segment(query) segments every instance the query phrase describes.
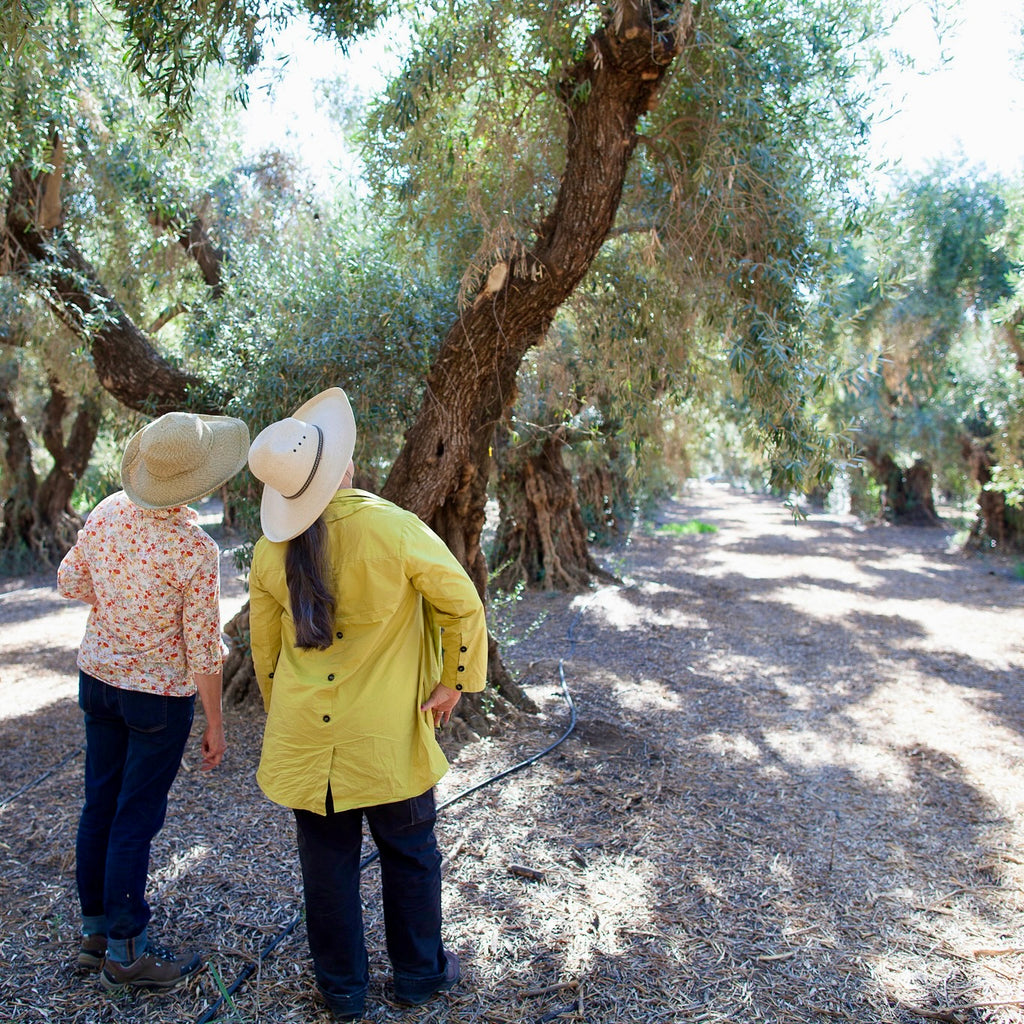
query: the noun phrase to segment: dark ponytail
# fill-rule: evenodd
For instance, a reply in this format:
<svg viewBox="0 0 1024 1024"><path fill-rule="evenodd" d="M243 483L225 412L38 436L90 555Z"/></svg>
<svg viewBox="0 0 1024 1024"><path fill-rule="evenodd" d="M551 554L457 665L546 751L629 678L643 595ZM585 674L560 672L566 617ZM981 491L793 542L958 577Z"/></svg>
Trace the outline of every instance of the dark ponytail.
<svg viewBox="0 0 1024 1024"><path fill-rule="evenodd" d="M290 541L288 545L285 564L292 614L295 625L297 648L323 650L331 646L333 639L335 603L328 555L327 528L322 518L318 518L307 530Z"/></svg>

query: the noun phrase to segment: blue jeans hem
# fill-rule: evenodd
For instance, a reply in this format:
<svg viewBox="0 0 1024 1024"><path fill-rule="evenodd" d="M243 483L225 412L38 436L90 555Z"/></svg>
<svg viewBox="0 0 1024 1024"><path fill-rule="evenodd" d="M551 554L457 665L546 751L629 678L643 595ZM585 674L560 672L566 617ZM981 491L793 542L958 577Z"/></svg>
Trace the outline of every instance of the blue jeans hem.
<svg viewBox="0 0 1024 1024"><path fill-rule="evenodd" d="M121 964L133 963L138 957L144 954L148 946L148 929L144 928L142 932L137 936L125 939L119 939L108 937L107 952L107 958Z"/></svg>
<svg viewBox="0 0 1024 1024"><path fill-rule="evenodd" d="M332 1013L344 1016L363 1013L365 1006L365 1000L366 990L358 994L349 994L342 996L330 994L318 986L321 995L328 1008Z"/></svg>

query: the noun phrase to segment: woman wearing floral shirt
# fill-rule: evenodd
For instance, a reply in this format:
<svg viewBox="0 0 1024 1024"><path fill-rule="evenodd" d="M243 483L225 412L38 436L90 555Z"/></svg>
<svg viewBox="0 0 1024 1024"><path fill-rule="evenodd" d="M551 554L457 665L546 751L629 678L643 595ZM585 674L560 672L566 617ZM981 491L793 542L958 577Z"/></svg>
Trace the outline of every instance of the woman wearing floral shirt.
<svg viewBox="0 0 1024 1024"><path fill-rule="evenodd" d="M198 692L207 721L202 741L203 769L218 766L226 748L221 712L222 658L219 597L219 553L216 543L199 527L197 513L186 505L222 485L245 464L249 433L242 420L171 412L152 422L129 441L122 462L123 489L97 505L57 572L60 594L92 606L78 657L80 676L79 701L86 717L85 799L76 843L76 877L83 918L83 938L78 960L82 967L101 969L101 985L112 992L128 986L168 989L182 982L202 965L197 954L175 956L148 938L150 907L144 898L151 842L163 824L169 792L190 732Z"/></svg>

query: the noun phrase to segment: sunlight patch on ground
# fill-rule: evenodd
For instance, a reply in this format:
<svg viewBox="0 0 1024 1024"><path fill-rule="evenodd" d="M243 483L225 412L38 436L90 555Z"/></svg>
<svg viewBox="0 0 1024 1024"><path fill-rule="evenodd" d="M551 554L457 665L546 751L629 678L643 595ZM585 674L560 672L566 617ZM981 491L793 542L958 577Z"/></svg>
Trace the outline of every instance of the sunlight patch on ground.
<svg viewBox="0 0 1024 1024"><path fill-rule="evenodd" d="M826 768L844 768L867 785L904 793L909 789L910 781L903 761L884 748L857 736L851 736L848 729L842 736L809 729L765 731L764 738L769 747L788 763L806 772L816 772Z"/></svg>
<svg viewBox="0 0 1024 1024"><path fill-rule="evenodd" d="M661 681L645 677L636 682L619 680L615 685L615 692L618 703L624 708L640 712L649 711L677 711L683 709L685 702L683 696L672 686Z"/></svg>
<svg viewBox="0 0 1024 1024"><path fill-rule="evenodd" d="M596 597L588 596L577 598L572 605L579 608L586 607L587 618L592 622L599 619L612 628L623 630L661 626L676 628L690 628L705 624L703 619L690 615L679 609L663 609L656 611L645 603L637 603L636 594L673 593L676 588L645 586L636 591L626 592L618 590L601 591ZM684 603L685 595L679 592L679 602Z"/></svg>
<svg viewBox="0 0 1024 1024"><path fill-rule="evenodd" d="M203 844L197 844L185 850L174 853L163 867L151 872L151 878L154 885L159 885L176 882L188 876L196 865L208 859L212 852L211 848Z"/></svg>
<svg viewBox="0 0 1024 1024"><path fill-rule="evenodd" d="M63 701L77 699L78 689L78 676L73 670L64 675L54 678L49 675L40 678L38 682L29 687L18 681L7 683L0 674L0 721L34 714L44 708Z"/></svg>
<svg viewBox="0 0 1024 1024"><path fill-rule="evenodd" d="M964 782L976 790L1007 818L1014 820L1024 812L1024 788L1020 783L1024 752L1024 744L1019 733L1002 725L998 718L973 702L974 692L962 690L930 677L911 678L877 687L869 701L851 709L851 716L865 728L871 728L879 742L894 748L932 750L948 758L951 769L962 775ZM908 684L918 682L917 700L908 699Z"/></svg>
<svg viewBox="0 0 1024 1024"><path fill-rule="evenodd" d="M937 567L929 553L907 552L880 561L801 556L790 553L759 557L757 575L750 574L750 564L742 549L719 548L710 555L704 572L719 578L742 577L754 584L778 581L780 587L748 594L749 601L785 605L815 621L843 623L863 611L865 595L870 595L872 616L894 616L907 622L907 637L903 649L948 649L1003 671L1019 660L1005 657L1006 639L988 636L991 612L1002 607L1004 590L996 585L991 593L985 583L973 584L957 603L924 599L916 602L909 611L907 601L885 595L888 583L904 575L920 579L948 577L960 570L956 562ZM1024 587L1016 607L1024 606Z"/></svg>
<svg viewBox="0 0 1024 1024"><path fill-rule="evenodd" d="M768 872L772 879L778 882L784 890L790 890L794 883L794 870L790 858L780 853L776 853L768 866Z"/></svg>
<svg viewBox="0 0 1024 1024"><path fill-rule="evenodd" d="M966 608L961 604L953 605L940 601L918 600L910 611L905 600L888 600L880 596L871 604L871 615L878 618L890 617L906 623L904 640L894 642L891 637L887 643L899 650L946 650L962 655L996 670L1005 670L1020 664L1020 659L1007 657L1005 651L1005 638L988 636L992 607ZM863 613L863 595L810 586L793 586L770 596L772 604L786 604L800 613L823 623L841 623ZM850 628L857 630L856 622Z"/></svg>
<svg viewBox="0 0 1024 1024"><path fill-rule="evenodd" d="M906 794L915 783L912 772L916 755L946 759L935 768L927 760L917 766L932 773L940 783L947 778L970 786L1002 816L1013 821L1024 811L1024 792L1019 782L1024 758L1024 747L1018 734L1000 724L998 719L973 703L974 691L965 692L930 678L920 677L915 699L907 697L913 689L914 677L905 677L898 682L881 682L867 699L844 709L842 718L828 729L765 730L764 740L784 761L805 771L818 771L824 768L844 768L867 784ZM1018 750L1020 757L1005 757L1006 750ZM722 753L730 752L723 743Z"/></svg>
<svg viewBox="0 0 1024 1024"><path fill-rule="evenodd" d="M762 759L762 750L747 737L741 734L727 735L715 731L705 737L705 741L711 752L728 760L735 758L754 762Z"/></svg>
<svg viewBox="0 0 1024 1024"><path fill-rule="evenodd" d="M621 856L615 859L602 858L593 862L579 875L559 879L557 884L536 890L537 927L550 947L561 950L565 971L571 975L581 974L589 968L596 953L614 956L624 952L621 932L643 926L652 922L653 888L648 877L653 869L650 864L635 858Z"/></svg>
<svg viewBox="0 0 1024 1024"><path fill-rule="evenodd" d="M727 890L718 878L702 870L698 870L693 873L690 880L699 892L716 900L724 900L727 894Z"/></svg>

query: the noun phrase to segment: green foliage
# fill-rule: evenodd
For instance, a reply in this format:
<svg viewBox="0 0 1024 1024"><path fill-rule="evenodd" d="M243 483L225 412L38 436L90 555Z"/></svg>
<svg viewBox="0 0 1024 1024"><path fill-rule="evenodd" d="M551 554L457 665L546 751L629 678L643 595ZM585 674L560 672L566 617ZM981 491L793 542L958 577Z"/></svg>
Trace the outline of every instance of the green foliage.
<svg viewBox="0 0 1024 1024"><path fill-rule="evenodd" d="M54 128L75 119L75 80L91 66L96 19L90 6L77 0L61 5L35 0L6 3L0 9L0 162L5 167L26 162L35 172L44 169L50 159Z"/></svg>
<svg viewBox="0 0 1024 1024"><path fill-rule="evenodd" d="M439 341L450 322L452 293L429 275L418 275L393 261L355 206L309 203L283 180L256 175L240 181L232 206L234 221L226 240L232 255L223 294L211 304L186 341L189 349L202 358L205 373L234 394L228 411L245 419L254 437L267 424L284 416L326 387L343 386L353 403L358 429L356 466L380 485L420 402L424 382ZM246 473L237 478L241 512L255 537L256 507L250 500L259 492Z"/></svg>
<svg viewBox="0 0 1024 1024"><path fill-rule="evenodd" d="M748 449L767 452L766 470L780 490L827 476L844 443L818 416L821 394L835 377L835 364L822 354L808 304L834 254L848 178L854 171L856 145L864 134L862 61L870 58L867 40L886 23L877 5L856 0L771 4L727 0L699 6L696 44L683 51L657 107L647 114L620 208L619 229L559 318L574 332L573 370L582 372L575 399L597 403L639 435L651 402L731 405L726 415L744 426ZM532 247L538 222L551 210L566 156L567 108L586 97L561 92L569 69L588 53L588 36L601 25L596 5L581 3L493 5L447 3L423 6L416 47L369 118L366 157L378 199L398 202L412 232L444 234L443 263L466 267L462 295L472 292L495 259ZM667 4L666 24L689 8ZM598 378L611 398L598 397L590 382Z"/></svg>
<svg viewBox="0 0 1024 1024"><path fill-rule="evenodd" d="M1024 509L1024 466L1018 464L998 465L993 469L993 479L986 485L984 489L1002 494L1006 503L1010 508L1019 509Z"/></svg>
<svg viewBox="0 0 1024 1024"><path fill-rule="evenodd" d="M88 469L76 486L72 502L74 510L84 517L101 500L121 488L120 467L125 443L136 427L142 425L132 421L112 421L109 417L106 428L101 434L94 448Z"/></svg>
<svg viewBox="0 0 1024 1024"><path fill-rule="evenodd" d="M866 372L846 378L834 394L829 414L852 423L862 448L888 454L904 469L920 458L932 465L939 489L960 500L973 489L960 449L963 438L989 439L998 446L1011 428L1024 393L1021 379L1007 359L993 317L1012 294L1022 269L1013 252L1014 231L1007 183L960 165L943 165L918 176L899 178L898 188L882 200L859 243L844 250L845 284L830 296L834 317L830 342L849 364L860 364Z"/></svg>
<svg viewBox="0 0 1024 1024"><path fill-rule="evenodd" d="M160 99L163 111L158 129L162 137L170 139L193 115L198 88L210 66L230 65L236 71L235 97L244 102L248 95L243 76L259 64L266 37L292 18L304 13L313 17L322 32L334 34L342 44L374 28L395 4L370 0L348 0L344 2L273 0L269 3L246 0L210 4L168 3L163 0L113 0L122 20L129 68L149 96Z"/></svg>
<svg viewBox="0 0 1024 1024"><path fill-rule="evenodd" d="M543 624L547 617L546 613L540 612L534 619L524 626L518 622L516 612L526 593L526 584L521 580L509 589L499 589L493 585L493 581L500 577L506 566L502 565L494 569L489 575L489 596L487 608L488 631L496 641L503 654L507 654L517 646L527 641Z"/></svg>
<svg viewBox="0 0 1024 1024"><path fill-rule="evenodd" d="M717 526L697 520L690 520L682 523L669 523L661 524L655 527L655 532L659 534L666 534L672 536L682 536L717 533Z"/></svg>

